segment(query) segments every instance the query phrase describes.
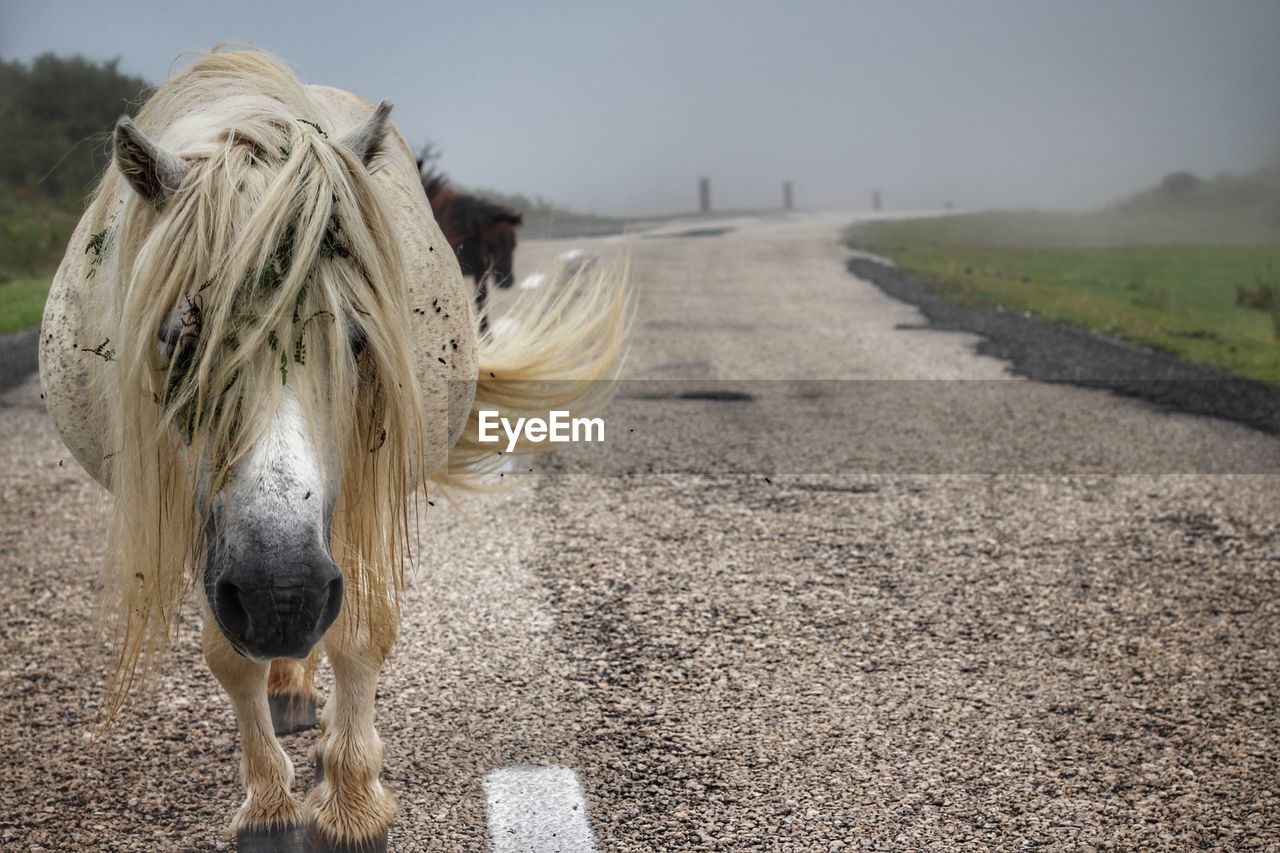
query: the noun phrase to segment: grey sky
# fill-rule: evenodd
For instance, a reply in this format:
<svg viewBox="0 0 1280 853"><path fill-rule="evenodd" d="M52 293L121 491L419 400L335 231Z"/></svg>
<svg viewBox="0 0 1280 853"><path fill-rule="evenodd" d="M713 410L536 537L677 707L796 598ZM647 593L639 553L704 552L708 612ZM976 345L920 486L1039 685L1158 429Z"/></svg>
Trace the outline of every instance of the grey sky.
<svg viewBox="0 0 1280 853"><path fill-rule="evenodd" d="M1280 146L1280 1L1107 0L1103 2L838 2L466 2L134 2L114 4L0 0L0 58L27 60L45 51L121 60L122 69L159 82L182 50L245 39L288 59L305 81L341 86L373 100L388 97L397 103L394 119L413 145L432 138L444 152L443 165L461 183L535 194L584 210L616 214L671 212L695 207L697 176L710 175L717 207L776 206L783 178L795 181L797 204L810 207L866 207L872 188L881 188L890 207L979 206L1089 206L1106 202L1184 167L1202 174L1251 171Z"/></svg>

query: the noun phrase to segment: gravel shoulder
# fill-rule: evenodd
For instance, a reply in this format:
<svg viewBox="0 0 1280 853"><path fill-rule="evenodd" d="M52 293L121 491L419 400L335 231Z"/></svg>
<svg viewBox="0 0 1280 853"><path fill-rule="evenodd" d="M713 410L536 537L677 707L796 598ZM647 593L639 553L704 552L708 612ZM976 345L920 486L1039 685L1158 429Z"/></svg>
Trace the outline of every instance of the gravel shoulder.
<svg viewBox="0 0 1280 853"><path fill-rule="evenodd" d="M1009 361L1017 374L1041 381L1069 383L1092 388L1101 388L1151 402L1165 409L1232 420L1272 434L1280 434L1280 388L1239 378L1212 368L1180 361L1172 356L1084 330L1048 323L1021 313L996 309L959 305L938 295L932 286L893 267L865 257L850 257L847 268L853 275L877 286L885 293L919 308L932 328L973 333L983 336L976 352Z"/></svg>

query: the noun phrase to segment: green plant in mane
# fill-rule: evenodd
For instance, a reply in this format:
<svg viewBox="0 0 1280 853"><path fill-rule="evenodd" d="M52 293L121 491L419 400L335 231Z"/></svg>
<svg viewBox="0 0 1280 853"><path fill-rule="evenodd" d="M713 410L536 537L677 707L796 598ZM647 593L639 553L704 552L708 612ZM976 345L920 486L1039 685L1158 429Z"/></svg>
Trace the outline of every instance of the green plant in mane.
<svg viewBox="0 0 1280 853"><path fill-rule="evenodd" d="M303 118L297 118L296 120L313 128L323 137L327 139L328 135L320 126L319 124L311 120Z"/></svg>
<svg viewBox="0 0 1280 853"><path fill-rule="evenodd" d="M280 358L280 364L279 368L281 375L282 385L287 384L288 358L286 353L280 349L278 336L275 330L271 330L268 334L267 341L269 348L274 352L279 350Z"/></svg>
<svg viewBox="0 0 1280 853"><path fill-rule="evenodd" d="M341 221L336 211L331 213L328 225L320 246L320 257L327 259L331 259L336 256L345 259L351 259L352 255L347 247L341 242L340 235L342 230Z"/></svg>
<svg viewBox="0 0 1280 853"><path fill-rule="evenodd" d="M86 278L92 278L102 261L111 226L110 225L91 235L85 250L85 255L92 251L94 256L90 262Z"/></svg>
<svg viewBox="0 0 1280 853"><path fill-rule="evenodd" d="M295 258L297 227L291 223L285 229L261 269L248 275L233 293L228 328L219 344L231 351L238 350L242 344L244 331L262 322L257 307L260 301L277 293L288 278ZM184 391L198 352L197 343L204 313L202 293L214 283L216 277L209 277L187 299L190 307L183 317L183 328L168 366L164 394L156 396L156 403L167 409L177 401L179 407L173 414L174 423L190 439L196 428L195 395ZM308 275L302 279L293 300L291 346L286 346L275 328L268 331L265 342L272 352L278 353L281 382L287 384L290 362L305 366L307 353L305 335L312 322L321 319L337 320L332 311L320 309L304 317L303 311L312 286L312 276ZM341 222L335 211L331 216L328 228L311 266L320 260L342 259L355 261L354 256L340 240ZM235 371L215 400L213 410L215 420L224 405L223 397L230 392L240 374ZM106 350L93 352L108 360L115 354Z"/></svg>
<svg viewBox="0 0 1280 853"><path fill-rule="evenodd" d="M89 348L81 347L81 351L90 353L99 357L108 362L113 361L115 356L115 350L108 348L111 339L107 338L95 348Z"/></svg>
<svg viewBox="0 0 1280 853"><path fill-rule="evenodd" d="M108 229L105 228L100 231L92 234L86 247L85 252L87 255L91 250L97 256L101 256Z"/></svg>
<svg viewBox="0 0 1280 853"><path fill-rule="evenodd" d="M305 339L305 332L308 324L312 321L320 317L325 316L332 320L334 319L334 315L330 312L326 310L318 310L301 323L296 339L294 351L294 361L301 365L305 365L306 350Z"/></svg>

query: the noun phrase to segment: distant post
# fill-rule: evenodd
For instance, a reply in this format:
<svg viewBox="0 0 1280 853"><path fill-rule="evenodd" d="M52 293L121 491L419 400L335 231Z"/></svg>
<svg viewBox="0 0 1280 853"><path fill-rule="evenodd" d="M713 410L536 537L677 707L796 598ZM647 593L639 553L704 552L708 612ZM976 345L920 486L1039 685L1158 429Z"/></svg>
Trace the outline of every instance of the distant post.
<svg viewBox="0 0 1280 853"><path fill-rule="evenodd" d="M879 190L874 190L872 196L872 204L873 210L879 211L882 207L882 202L881 195Z"/></svg>
<svg viewBox="0 0 1280 853"><path fill-rule="evenodd" d="M791 181L783 181L783 206L785 210L793 210L793 187Z"/></svg>
<svg viewBox="0 0 1280 853"><path fill-rule="evenodd" d="M710 179L706 177L699 178L699 198L700 206L699 208L702 213L709 213L711 209Z"/></svg>

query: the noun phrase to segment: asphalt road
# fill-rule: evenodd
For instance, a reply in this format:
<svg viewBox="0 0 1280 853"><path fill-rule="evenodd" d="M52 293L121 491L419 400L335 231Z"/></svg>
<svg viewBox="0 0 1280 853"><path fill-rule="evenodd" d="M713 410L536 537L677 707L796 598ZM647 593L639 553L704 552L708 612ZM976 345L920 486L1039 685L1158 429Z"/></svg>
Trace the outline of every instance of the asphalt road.
<svg viewBox="0 0 1280 853"><path fill-rule="evenodd" d="M1168 412L1106 391L1012 379L1004 362L976 354L974 336L926 329L918 311L849 276L838 233L851 217L833 214L686 224L621 239L522 243L521 275L567 249L629 250L640 303L627 378L607 419L606 447L541 466L507 493L436 506L427 517L400 642L382 681L377 715L388 753L384 779L401 801L392 843L397 850L485 850L489 822L511 803L493 792L521 766L567 768L579 783L599 851L1035 848L1259 848L1280 846L1280 712L1280 441L1235 423ZM31 380L0 395L0 743L0 844L15 849L227 849L226 823L238 802L236 733L229 707L200 660L194 615L161 679L137 711L95 742L90 736L105 660L91 617L104 500L57 442ZM306 786L306 732L285 740Z"/></svg>

